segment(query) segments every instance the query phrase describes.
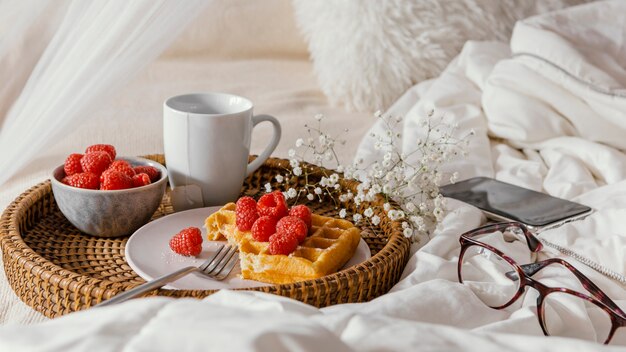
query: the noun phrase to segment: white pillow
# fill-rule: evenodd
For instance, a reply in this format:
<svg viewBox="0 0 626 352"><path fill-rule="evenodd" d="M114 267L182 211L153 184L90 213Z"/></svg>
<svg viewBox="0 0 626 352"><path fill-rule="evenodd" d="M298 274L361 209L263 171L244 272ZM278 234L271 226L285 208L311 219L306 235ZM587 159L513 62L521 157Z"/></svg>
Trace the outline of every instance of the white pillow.
<svg viewBox="0 0 626 352"><path fill-rule="evenodd" d="M347 110L370 111L383 110L391 104L407 89L416 83L437 76L452 58L456 56L467 40L491 40L508 41L515 21L535 14L586 2L587 0L330 0L321 1L307 0L293 0L297 24L308 42L309 50L321 88L333 105L343 104Z"/></svg>

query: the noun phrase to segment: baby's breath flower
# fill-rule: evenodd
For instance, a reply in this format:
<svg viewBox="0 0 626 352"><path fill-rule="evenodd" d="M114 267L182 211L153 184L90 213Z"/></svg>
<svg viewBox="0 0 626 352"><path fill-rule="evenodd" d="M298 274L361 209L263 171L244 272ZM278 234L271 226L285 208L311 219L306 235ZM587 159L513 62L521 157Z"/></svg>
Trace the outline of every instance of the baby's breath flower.
<svg viewBox="0 0 626 352"><path fill-rule="evenodd" d="M436 218L438 222L439 221L442 220L443 216L444 213L442 208L438 207L437 207L433 210L433 214Z"/></svg>
<svg viewBox="0 0 626 352"><path fill-rule="evenodd" d="M373 225L377 226L379 225L381 220L379 216L377 215L375 215L371 217L371 221Z"/></svg>
<svg viewBox="0 0 626 352"><path fill-rule="evenodd" d="M295 198L297 195L297 191L293 188L289 188L287 192L286 193L286 198L290 199L291 198Z"/></svg>
<svg viewBox="0 0 626 352"><path fill-rule="evenodd" d="M351 193L345 193L347 194L343 194L339 195L339 201L342 202L346 202L353 198L353 194Z"/></svg>
<svg viewBox="0 0 626 352"><path fill-rule="evenodd" d="M399 116L386 116L378 110L375 114L383 128L380 133L370 132L374 149L382 151L382 158L368 164L361 158L357 158L347 166L341 166L334 148L346 142L322 130L323 115L319 114L314 117L318 122L315 126L305 125L309 136L302 138L298 138L295 144L297 148L306 146L301 156L293 150L288 151L290 167L283 176L278 174L275 178L278 183L284 183L284 187L293 186L285 193L286 197L296 198L302 193L308 201L327 199L331 199L337 208L343 203L352 202L352 206L363 206L365 210L352 216L353 222L358 223L367 217L370 226L378 226L381 221L380 216L374 214L377 206L372 202L382 196L386 199L382 207L392 221L402 221L403 234L414 240L418 239L418 234L430 235L445 215L445 201L438 191L444 175L439 169L448 160L459 155L467 155L463 147L469 143L469 136L474 135L476 131L471 130L463 138L455 139L455 131L459 125L447 123L442 116L436 115L432 109L420 122L424 133L413 145L416 149L410 149L403 144L402 124L403 118ZM342 174L344 178L359 181L354 192L343 189L337 173L320 172L300 165L302 160L312 160L328 170L327 163L336 163L335 169ZM448 176L453 184L459 176L457 171ZM344 219L347 215L347 210L343 208L339 212L339 216ZM390 203L391 199L399 205L394 209ZM272 190L269 183L265 185L267 193Z"/></svg>
<svg viewBox="0 0 626 352"><path fill-rule="evenodd" d="M270 183L267 183L264 185L266 193L270 193L272 192L272 188Z"/></svg>
<svg viewBox="0 0 626 352"><path fill-rule="evenodd" d="M458 172L454 172L450 178L450 183L454 184L458 179L459 178L459 174Z"/></svg>
<svg viewBox="0 0 626 352"><path fill-rule="evenodd" d="M424 224L424 221L422 217L414 215L409 217L409 221L415 226L420 226Z"/></svg>

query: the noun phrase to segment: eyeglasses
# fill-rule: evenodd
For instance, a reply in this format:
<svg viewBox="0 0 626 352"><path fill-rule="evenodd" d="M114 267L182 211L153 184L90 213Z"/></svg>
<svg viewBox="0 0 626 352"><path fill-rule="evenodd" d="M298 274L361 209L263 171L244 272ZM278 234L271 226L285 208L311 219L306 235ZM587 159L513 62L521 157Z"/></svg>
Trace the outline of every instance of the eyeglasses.
<svg viewBox="0 0 626 352"><path fill-rule="evenodd" d="M614 336L619 336L619 341L626 341L626 331L621 329L616 335L617 328L626 326L626 314L599 288L584 275L565 260L554 258L534 263L521 265L495 247L515 245L527 247L531 253L539 252L542 248L541 242L523 224L515 222L507 222L488 225L462 234L460 238L461 250L458 262L458 280L472 290L485 304L495 309L503 309L515 302L525 291L527 285L539 291L537 302L537 316L541 327L545 335L580 338L608 344ZM546 286L530 277L544 268L553 264L562 265L574 274L583 287L592 296L567 288Z"/></svg>

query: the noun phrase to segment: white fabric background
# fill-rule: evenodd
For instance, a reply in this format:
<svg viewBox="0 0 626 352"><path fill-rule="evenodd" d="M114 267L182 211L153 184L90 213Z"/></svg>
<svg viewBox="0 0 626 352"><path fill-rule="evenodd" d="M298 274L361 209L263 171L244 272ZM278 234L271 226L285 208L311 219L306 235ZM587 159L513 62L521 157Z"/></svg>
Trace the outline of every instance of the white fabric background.
<svg viewBox="0 0 626 352"><path fill-rule="evenodd" d="M15 88L22 91L13 103L2 121L0 132L0 148L3 152L3 157L0 161L0 185L5 182L54 141L63 138L66 131L90 118L89 112L97 102L111 96L112 92L158 56L208 2L203 0L195 0L182 3L170 0L150 1L141 0L130 2L114 0L102 2L86 2L76 1L69 3L54 34L38 59L24 86L20 88L18 80ZM37 16L31 16L31 9L17 5L16 18L30 20L20 35L29 34L29 28L46 16L45 12ZM0 50L7 56L12 52L12 45ZM44 2L33 7L46 7L50 3ZM18 45L24 43L19 40L13 40Z"/></svg>
<svg viewBox="0 0 626 352"><path fill-rule="evenodd" d="M411 1L397 0L373 1L351 0L329 0L323 1L293 0L299 27L305 35L321 88L328 97L331 104L335 104L359 111L385 110L415 83L438 76L449 63L460 51L467 40L489 40L508 41L516 21L530 16L584 3L590 0L426 0Z"/></svg>

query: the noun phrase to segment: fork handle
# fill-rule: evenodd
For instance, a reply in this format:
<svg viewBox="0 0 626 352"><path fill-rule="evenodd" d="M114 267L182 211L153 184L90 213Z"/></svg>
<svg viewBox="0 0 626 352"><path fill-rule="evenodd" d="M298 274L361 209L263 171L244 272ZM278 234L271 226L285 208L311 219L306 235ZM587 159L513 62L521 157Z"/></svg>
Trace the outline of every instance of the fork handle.
<svg viewBox="0 0 626 352"><path fill-rule="evenodd" d="M123 302L127 300L161 287L186 275L199 269L195 266L188 266L172 273L160 277L145 283L130 290L119 294L112 298L100 303L95 307L101 307Z"/></svg>

